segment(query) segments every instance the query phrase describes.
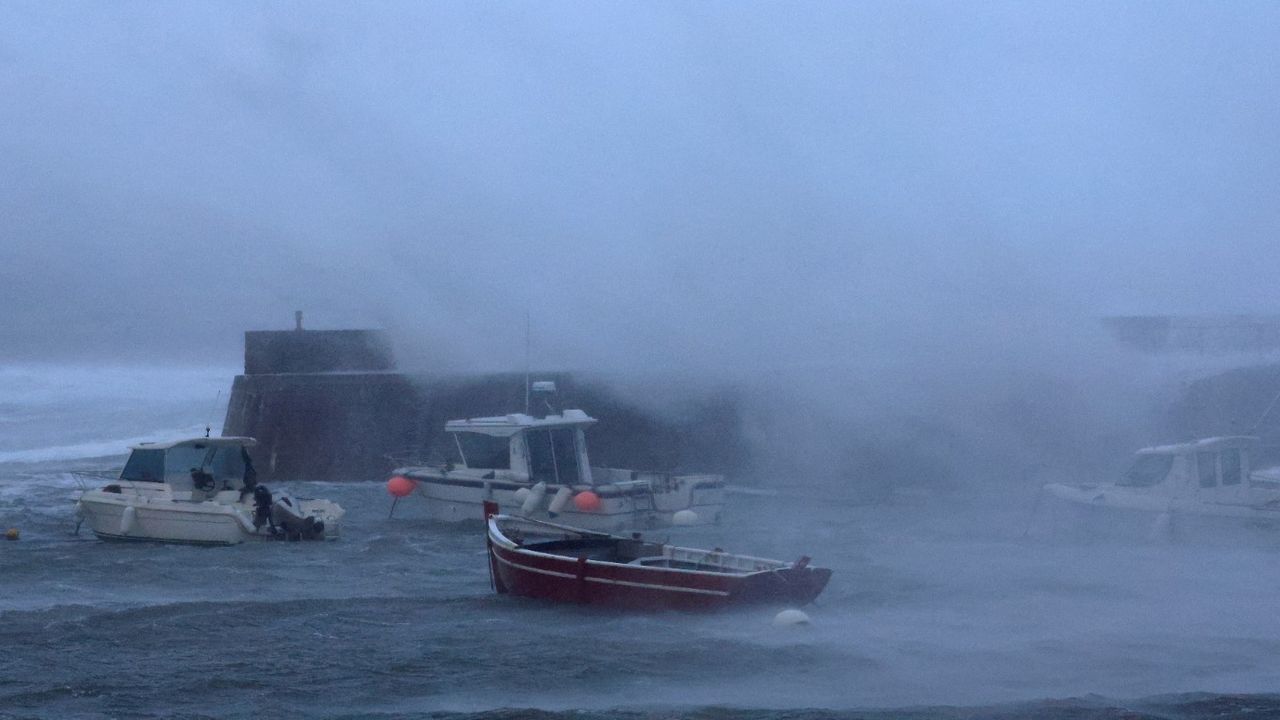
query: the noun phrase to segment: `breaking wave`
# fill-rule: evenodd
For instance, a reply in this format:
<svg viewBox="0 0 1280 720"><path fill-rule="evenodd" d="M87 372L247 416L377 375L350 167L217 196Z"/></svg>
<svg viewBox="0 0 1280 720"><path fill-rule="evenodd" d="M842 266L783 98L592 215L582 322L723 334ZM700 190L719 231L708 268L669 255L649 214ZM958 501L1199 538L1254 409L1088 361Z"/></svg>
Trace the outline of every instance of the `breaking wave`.
<svg viewBox="0 0 1280 720"><path fill-rule="evenodd" d="M130 437L105 440L97 440L80 443L4 451L0 451L0 463L6 464L23 463L40 463L120 456L126 455L129 446L145 442L195 436L204 433L204 426L193 425L187 427L135 435Z"/></svg>

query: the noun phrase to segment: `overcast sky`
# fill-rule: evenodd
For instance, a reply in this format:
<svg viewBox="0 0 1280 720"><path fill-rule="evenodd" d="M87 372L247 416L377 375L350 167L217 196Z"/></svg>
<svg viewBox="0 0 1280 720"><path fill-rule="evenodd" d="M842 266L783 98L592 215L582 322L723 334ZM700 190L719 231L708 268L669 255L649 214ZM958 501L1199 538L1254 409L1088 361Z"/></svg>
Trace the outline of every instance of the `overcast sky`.
<svg viewBox="0 0 1280 720"><path fill-rule="evenodd" d="M525 312L532 317L539 363L580 367L723 366L815 361L871 352L929 360L976 338L1042 337L1103 313L1273 313L1280 266L1280 3L751 3L55 3L7 1L0 15L0 358L206 360L235 365L242 330L291 326L293 309L305 309L312 327L382 326L392 329L422 364L522 365Z"/></svg>

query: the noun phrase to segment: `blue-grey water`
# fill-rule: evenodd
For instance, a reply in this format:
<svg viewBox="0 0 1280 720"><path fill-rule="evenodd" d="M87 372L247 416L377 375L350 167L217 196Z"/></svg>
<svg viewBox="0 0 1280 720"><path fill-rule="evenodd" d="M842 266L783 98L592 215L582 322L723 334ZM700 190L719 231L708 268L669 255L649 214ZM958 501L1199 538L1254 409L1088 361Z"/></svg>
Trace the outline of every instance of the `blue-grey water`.
<svg viewBox="0 0 1280 720"><path fill-rule="evenodd" d="M1214 542L1125 542L1041 532L1023 538L1034 492L1011 498L978 489L867 505L835 480L778 478L773 494L734 495L723 526L672 535L673 539L788 559L807 553L836 572L808 627L774 628L772 607L717 614L620 614L495 596L489 586L480 527L427 523L412 497L388 519L389 497L377 483L293 483L284 488L299 495L333 498L348 509L341 540L324 543L261 543L221 548L104 543L73 531L78 469L119 467L128 442L192 434L221 413L214 396L229 387L232 370L212 369L0 367L0 526L20 529L21 540L0 543L0 717L98 718L205 717L890 718L1159 718L1280 717L1280 641L1280 541L1265 532Z"/></svg>

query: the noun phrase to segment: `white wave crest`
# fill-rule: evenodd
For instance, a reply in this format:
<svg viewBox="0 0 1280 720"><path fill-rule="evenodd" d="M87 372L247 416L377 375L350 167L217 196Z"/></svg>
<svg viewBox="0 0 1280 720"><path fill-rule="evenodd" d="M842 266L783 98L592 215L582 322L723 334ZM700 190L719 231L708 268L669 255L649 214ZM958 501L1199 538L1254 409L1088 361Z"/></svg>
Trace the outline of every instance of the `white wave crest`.
<svg viewBox="0 0 1280 720"><path fill-rule="evenodd" d="M73 444L5 451L0 451L0 464L50 462L126 455L129 446L144 442L168 440L186 437L196 437L204 433L204 426L195 425L177 429L165 430L122 439L97 440Z"/></svg>

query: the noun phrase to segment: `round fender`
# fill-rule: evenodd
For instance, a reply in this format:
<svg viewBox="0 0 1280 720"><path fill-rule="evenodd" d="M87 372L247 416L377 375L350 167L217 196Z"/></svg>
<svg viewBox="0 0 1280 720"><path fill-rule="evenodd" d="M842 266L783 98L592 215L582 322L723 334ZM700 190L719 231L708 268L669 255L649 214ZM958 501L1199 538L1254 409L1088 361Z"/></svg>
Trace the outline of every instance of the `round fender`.
<svg viewBox="0 0 1280 720"><path fill-rule="evenodd" d="M121 517L120 526L120 533L127 536L135 530L137 523L137 513L134 506L130 505L125 507Z"/></svg>

